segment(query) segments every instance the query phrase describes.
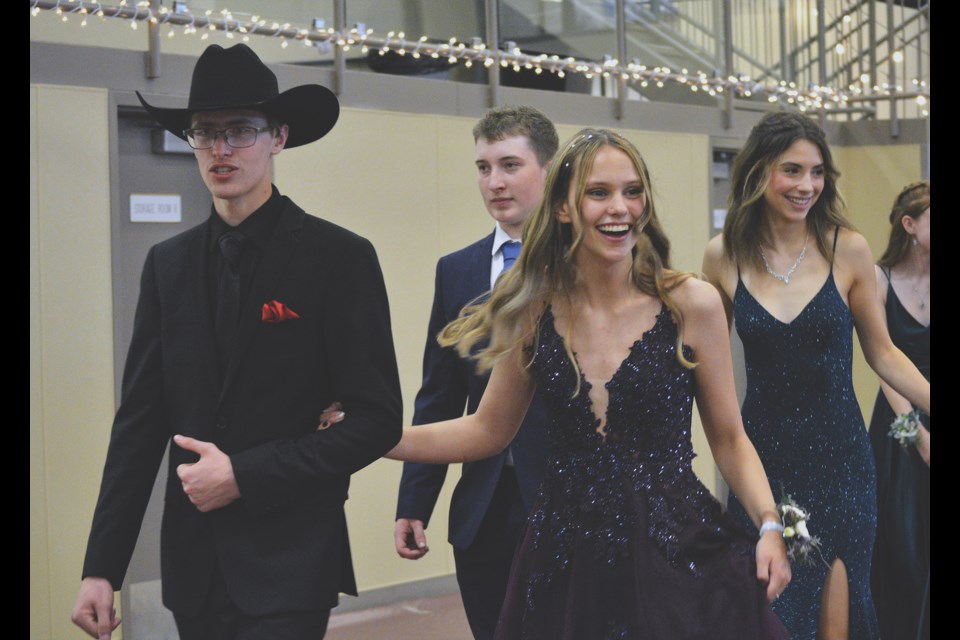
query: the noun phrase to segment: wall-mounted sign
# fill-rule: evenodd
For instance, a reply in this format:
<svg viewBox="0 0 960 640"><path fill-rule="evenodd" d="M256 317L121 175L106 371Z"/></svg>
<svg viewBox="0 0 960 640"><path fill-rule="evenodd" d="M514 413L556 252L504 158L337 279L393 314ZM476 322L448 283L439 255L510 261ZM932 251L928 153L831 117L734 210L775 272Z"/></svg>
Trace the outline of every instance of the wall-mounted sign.
<svg viewBox="0 0 960 640"><path fill-rule="evenodd" d="M177 194L142 194L131 193L130 198L130 222L181 223L181 196Z"/></svg>
<svg viewBox="0 0 960 640"><path fill-rule="evenodd" d="M727 209L715 208L712 212L712 224L713 228L718 229L722 229L724 225L725 220L727 213Z"/></svg>

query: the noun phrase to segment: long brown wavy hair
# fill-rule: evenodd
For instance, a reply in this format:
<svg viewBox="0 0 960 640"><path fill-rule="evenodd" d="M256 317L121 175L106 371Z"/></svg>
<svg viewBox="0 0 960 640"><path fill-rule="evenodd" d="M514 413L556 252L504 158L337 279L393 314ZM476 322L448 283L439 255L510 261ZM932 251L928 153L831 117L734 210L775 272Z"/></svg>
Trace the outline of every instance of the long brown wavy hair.
<svg viewBox="0 0 960 640"><path fill-rule="evenodd" d="M670 244L657 218L648 170L635 146L619 134L608 130L587 128L580 131L563 146L554 157L546 179L544 197L539 207L525 222L522 231L522 249L516 263L497 283L490 297L484 302L468 306L440 334L439 341L442 346L456 346L461 356L476 358L481 372L490 369L510 350L537 342L538 337L538 319L548 304L562 304L569 308L579 282L573 258L582 240L582 231L575 234L572 223L560 223L556 214L566 202L577 202L575 215L579 216L587 179L598 151L605 146L625 152L636 168L646 198L644 212L631 231L635 239L631 279L639 291L659 297L670 311L678 327L677 358L686 367L694 367L682 354L682 315L668 293L693 273L671 271L669 257ZM569 334L563 337L569 359L578 370L569 341ZM488 337L490 342L474 354L474 346Z"/></svg>
<svg viewBox="0 0 960 640"><path fill-rule="evenodd" d="M888 244L878 263L882 267L891 268L906 258L910 251L911 237L904 227L902 220L905 215L915 220L930 206L930 181L922 180L910 184L903 188L896 198L889 216L891 230Z"/></svg>
<svg viewBox="0 0 960 640"><path fill-rule="evenodd" d="M823 160L824 186L816 202L807 214L807 225L822 255L830 259L833 250L827 234L831 227L853 228L844 215L845 203L836 186L840 174L834 163L823 130L809 117L793 112L772 112L767 114L754 126L744 146L737 155L733 164L728 210L723 229L723 244L726 258L734 264L749 264L762 272L763 268L760 249L766 227L764 204L764 196L778 159L798 140L807 140L817 147Z"/></svg>

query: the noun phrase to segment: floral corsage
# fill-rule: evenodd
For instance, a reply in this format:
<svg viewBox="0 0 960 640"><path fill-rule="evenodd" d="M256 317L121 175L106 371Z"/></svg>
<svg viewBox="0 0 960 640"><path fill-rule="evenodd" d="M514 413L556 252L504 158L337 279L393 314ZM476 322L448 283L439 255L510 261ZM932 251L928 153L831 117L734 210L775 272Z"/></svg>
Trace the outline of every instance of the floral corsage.
<svg viewBox="0 0 960 640"><path fill-rule="evenodd" d="M783 493L782 501L776 506L781 516L784 528L783 535L787 548L788 556L791 562L800 565L811 564L815 562L814 552L825 565L827 564L820 551L820 539L810 534L807 528L807 522L810 516L808 512L797 504L789 495Z"/></svg>
<svg viewBox="0 0 960 640"><path fill-rule="evenodd" d="M914 446L919 442L921 423L919 410L914 410L908 413L901 414L892 422L889 430L888 435L898 441L903 448Z"/></svg>

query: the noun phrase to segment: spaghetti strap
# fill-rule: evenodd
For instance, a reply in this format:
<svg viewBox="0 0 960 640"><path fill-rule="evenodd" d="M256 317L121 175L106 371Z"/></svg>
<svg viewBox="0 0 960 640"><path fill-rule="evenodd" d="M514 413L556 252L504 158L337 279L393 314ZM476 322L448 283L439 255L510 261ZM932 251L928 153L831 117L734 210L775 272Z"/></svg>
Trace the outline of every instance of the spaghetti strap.
<svg viewBox="0 0 960 640"><path fill-rule="evenodd" d="M834 236L833 247L831 256L830 269L831 274L832 274L835 257L836 252L836 248L839 230L839 224L835 228L835 232Z"/></svg>
<svg viewBox="0 0 960 640"><path fill-rule="evenodd" d="M880 268L882 273L883 273L886 278L888 282L888 287L890 283L890 268L881 266Z"/></svg>

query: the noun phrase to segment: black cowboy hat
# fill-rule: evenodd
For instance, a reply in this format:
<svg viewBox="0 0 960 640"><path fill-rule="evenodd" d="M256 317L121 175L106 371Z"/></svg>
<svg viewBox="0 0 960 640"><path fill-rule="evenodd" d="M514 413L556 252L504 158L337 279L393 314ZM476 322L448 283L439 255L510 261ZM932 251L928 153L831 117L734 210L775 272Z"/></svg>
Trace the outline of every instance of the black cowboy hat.
<svg viewBox="0 0 960 640"><path fill-rule="evenodd" d="M193 73L188 108L164 108L152 106L136 91L137 96L144 107L165 129L184 140L183 131L191 126L191 116L200 111L249 109L259 111L289 127L289 136L284 147L289 148L313 142L332 130L339 116L339 103L337 97L327 88L317 84L301 85L280 93L276 76L247 45L241 43L226 49L216 44L208 46L198 60Z"/></svg>

